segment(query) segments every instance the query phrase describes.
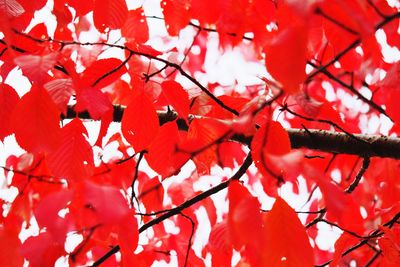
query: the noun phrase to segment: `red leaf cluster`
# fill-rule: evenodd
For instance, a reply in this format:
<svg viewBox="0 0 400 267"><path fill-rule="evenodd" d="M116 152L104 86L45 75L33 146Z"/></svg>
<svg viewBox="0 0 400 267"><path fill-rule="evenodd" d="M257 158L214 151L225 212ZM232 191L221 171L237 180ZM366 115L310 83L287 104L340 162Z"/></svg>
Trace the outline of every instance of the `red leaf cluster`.
<svg viewBox="0 0 400 267"><path fill-rule="evenodd" d="M158 261L187 266L326 266L400 266L400 198L398 150L400 127L399 29L400 11L397 1L375 0L362 1L342 0L168 0L136 2L121 0L56 0L52 1L0 0L0 185L0 266L53 266L57 262L66 261L71 266L151 266ZM325 228L331 229L339 239L324 240Z"/></svg>

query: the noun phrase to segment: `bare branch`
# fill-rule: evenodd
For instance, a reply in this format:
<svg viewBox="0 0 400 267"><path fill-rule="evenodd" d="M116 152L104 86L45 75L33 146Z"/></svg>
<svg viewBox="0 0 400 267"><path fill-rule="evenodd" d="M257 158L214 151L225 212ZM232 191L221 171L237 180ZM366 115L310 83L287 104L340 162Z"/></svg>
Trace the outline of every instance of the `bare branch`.
<svg viewBox="0 0 400 267"><path fill-rule="evenodd" d="M140 208L140 204L135 192L135 184L138 178L139 172L139 167L145 153L145 151L143 151L139 153L139 156L137 162L136 161L135 171L131 186L132 194L131 203L133 208L134 204L133 200L134 201L135 200L138 206L138 211Z"/></svg>
<svg viewBox="0 0 400 267"><path fill-rule="evenodd" d="M14 30L15 33L19 35L24 36L34 41L39 43L50 42L56 43L62 45L63 47L68 46L74 45L83 46L104 46L124 50L130 53L129 57L122 63L126 63L132 55L136 55L141 56L161 62L168 66L176 69L183 76L195 85L221 107L235 115L239 115L238 111L228 106L222 101L218 98L197 80L185 71L179 64L173 63L167 60L141 51L137 51L123 45L116 44L104 42L83 42L73 41L57 40L49 37L45 39L37 38L28 34ZM111 74L123 66L121 65L115 69L99 78L100 80ZM96 84L99 80L94 83Z"/></svg>
<svg viewBox="0 0 400 267"><path fill-rule="evenodd" d="M158 217L141 226L139 229L139 233L141 233L155 225L173 216L181 213L184 209L188 208L197 203L211 196L228 187L230 181L234 180L238 180L245 174L247 170L251 165L253 161L250 152L241 166L233 176L228 180L217 185L217 186L213 187L208 190L201 193L186 201L180 205L172 209ZM111 249L104 255L102 257L92 264L92 266L98 266L102 263L120 250L120 247L117 245Z"/></svg>
<svg viewBox="0 0 400 267"><path fill-rule="evenodd" d="M351 184L345 191L347 193L352 193L358 185L362 177L366 171L370 164L370 160L367 156L367 158L364 158L363 163L361 168L357 174L354 180Z"/></svg>
<svg viewBox="0 0 400 267"><path fill-rule="evenodd" d="M188 262L190 250L192 245L192 241L194 234L195 227L195 223L193 219L190 216L186 215L182 212L178 213L183 216L185 218L189 220L191 224L191 233L188 242L188 244L185 259L184 267L186 267Z"/></svg>
<svg viewBox="0 0 400 267"><path fill-rule="evenodd" d="M349 85L328 71L328 70L324 68L319 71L329 78L342 86L350 91L354 94L365 103L369 105L372 108L376 110L387 117L391 120L393 121L382 107L377 104L373 101L367 98L351 85ZM309 61L306 63L308 64L318 70L318 66L313 63Z"/></svg>
<svg viewBox="0 0 400 267"><path fill-rule="evenodd" d="M377 157L382 157L400 159L400 138L376 135L351 134L340 132L322 130L304 129L286 129L290 138L292 149L303 148L337 154L344 154L357 155L364 158ZM184 120L177 118L176 112L161 111L157 113L161 125L175 120L180 130L187 130L188 126ZM67 113L62 119L71 119L77 117L84 119L91 119L88 112L76 113L73 106L69 106ZM252 140L252 136L245 136L235 134L230 139L246 145L250 144ZM124 108L120 106L114 106L114 122L120 122L123 116Z"/></svg>

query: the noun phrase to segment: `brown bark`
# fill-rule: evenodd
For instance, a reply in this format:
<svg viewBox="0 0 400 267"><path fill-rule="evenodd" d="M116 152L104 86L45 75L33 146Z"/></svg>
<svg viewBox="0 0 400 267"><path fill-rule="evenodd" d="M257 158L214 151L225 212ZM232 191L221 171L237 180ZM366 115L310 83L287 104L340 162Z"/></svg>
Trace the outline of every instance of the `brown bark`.
<svg viewBox="0 0 400 267"><path fill-rule="evenodd" d="M290 139L292 148L303 148L331 153L357 155L364 158L371 157L385 157L389 158L400 159L400 138L384 136L374 135L352 134L350 135L346 133L322 130L304 129L287 129ZM73 106L69 106L67 113L62 119L70 119L76 117L83 119L92 119L87 111L78 114L74 111ZM158 112L160 123L161 124L177 119L177 114L173 112L162 112ZM113 122L120 122L124 111L124 107L114 106ZM235 135L230 138L246 145L250 144L252 137L250 136ZM177 122L180 129L185 130L188 128L184 120L178 119Z"/></svg>

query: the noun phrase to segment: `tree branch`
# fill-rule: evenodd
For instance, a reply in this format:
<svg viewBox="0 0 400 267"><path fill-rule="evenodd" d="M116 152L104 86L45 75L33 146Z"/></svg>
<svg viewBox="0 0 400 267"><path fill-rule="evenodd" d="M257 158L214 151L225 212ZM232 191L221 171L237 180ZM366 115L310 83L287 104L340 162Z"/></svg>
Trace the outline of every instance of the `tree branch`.
<svg viewBox="0 0 400 267"><path fill-rule="evenodd" d="M175 215L181 214L184 209L188 208L197 203L215 194L229 186L230 181L235 180L239 180L246 172L253 162L250 152L243 163L234 175L228 180L219 184L218 185L207 190L182 203L182 204L176 207L171 209L167 212L143 225L139 229L139 233L141 233L155 225L162 222L167 219ZM92 267L98 266L120 250L120 246L117 245L111 249L104 255L99 259L92 264Z"/></svg>
<svg viewBox="0 0 400 267"><path fill-rule="evenodd" d="M32 40L39 43L50 42L56 43L62 45L63 47L68 46L74 45L83 46L97 46L97 45L120 49L129 52L129 56L123 63L127 63L130 59L132 55L144 56L144 57L158 61L163 63L167 66L171 67L177 70L181 75L187 79L196 86L207 95L216 103L222 108L226 110L235 115L239 115L238 111L228 106L211 92L197 80L185 71L179 64L173 63L167 60L157 56L140 51L137 51L123 45L107 43L108 42L87 42L71 41L57 40L49 37L45 39L39 38L33 36L19 31L14 29L14 33L23 36ZM95 82L92 86L97 84L99 82L104 78L121 68L124 65L122 64L116 68L100 77Z"/></svg>
<svg viewBox="0 0 400 267"><path fill-rule="evenodd" d="M347 133L322 130L302 129L287 129L293 149L304 148L338 154L346 154L357 155L364 158L377 157L385 157L389 158L400 159L400 138L376 135L352 134L350 137ZM166 111L159 111L158 116L161 125L175 120L180 130L187 130L188 126L184 120L178 118L176 112ZM83 119L91 119L89 112L82 112L77 114L74 110L74 106L69 106L66 115L62 115L61 119L71 119L77 117ZM252 136L233 135L230 139L241 143L247 145L251 144ZM118 106L114 106L113 122L120 122L124 112L124 107Z"/></svg>
<svg viewBox="0 0 400 267"><path fill-rule="evenodd" d="M370 159L368 158L364 158L363 161L361 169L359 171L356 176L354 180L350 185L345 191L345 192L349 194L353 192L358 185L362 177L368 168L370 164Z"/></svg>

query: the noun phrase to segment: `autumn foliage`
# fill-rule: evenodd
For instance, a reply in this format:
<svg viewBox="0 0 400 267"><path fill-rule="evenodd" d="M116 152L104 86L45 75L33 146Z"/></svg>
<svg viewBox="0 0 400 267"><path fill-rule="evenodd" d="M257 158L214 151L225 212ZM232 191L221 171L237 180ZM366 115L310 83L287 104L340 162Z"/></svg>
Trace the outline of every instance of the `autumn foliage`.
<svg viewBox="0 0 400 267"><path fill-rule="evenodd" d="M400 266L400 186L399 182L400 128L399 2L382 0L174 0L150 1L100 0L0 0L0 139L2 146L0 209L0 266L53 266L57 263L72 266L150 266L156 261L180 266ZM219 65L229 53L237 61L224 69ZM18 144L23 150L20 154L6 149L9 142ZM242 73L231 73L232 79L227 83L223 73L234 72L240 64ZM332 232L337 237L326 238L326 232ZM250 81L240 78L241 74L251 76Z"/></svg>

